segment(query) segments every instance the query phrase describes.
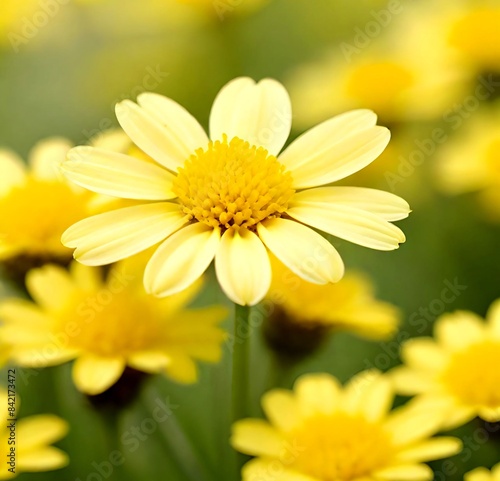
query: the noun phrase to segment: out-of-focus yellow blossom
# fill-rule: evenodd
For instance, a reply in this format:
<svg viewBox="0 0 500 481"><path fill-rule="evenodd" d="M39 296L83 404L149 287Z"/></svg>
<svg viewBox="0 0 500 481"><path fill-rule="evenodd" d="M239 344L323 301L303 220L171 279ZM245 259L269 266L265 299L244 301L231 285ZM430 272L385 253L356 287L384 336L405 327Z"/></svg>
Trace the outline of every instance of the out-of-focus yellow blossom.
<svg viewBox="0 0 500 481"><path fill-rule="evenodd" d="M290 323L305 327L321 326L334 330L347 330L372 339L387 339L396 331L399 322L400 314L397 308L389 303L377 300L374 295L374 289L372 283L366 276L356 273L347 272L342 280L334 284L319 285L310 283L300 278L273 257L272 264L273 274L271 286L266 298L273 302L276 308L280 311L279 316L285 316Z"/></svg>
<svg viewBox="0 0 500 481"><path fill-rule="evenodd" d="M50 471L61 468L67 465L69 461L68 456L61 450L50 445L63 438L68 433L68 424L62 419L53 415L36 415L15 421L15 431L10 430L7 412L7 408L11 407L16 408L19 402L19 398L9 398L7 391L0 389L0 404L6 416L0 426L0 456L2 460L0 468L0 481L14 478L21 472L35 472ZM12 445L8 440L15 439L15 456L9 465ZM15 419L18 412L12 410ZM10 433L15 434L12 438ZM14 472L8 469L12 468Z"/></svg>
<svg viewBox="0 0 500 481"><path fill-rule="evenodd" d="M89 203L93 196L79 187L70 185L59 171L60 163L64 160L71 145L66 139L54 138L39 142L30 153L27 167L17 155L7 150L0 150L0 169L2 173L0 180L0 261L21 259L38 264L52 261L65 262L71 260L71 251L63 245L59 239L66 228L91 213Z"/></svg>
<svg viewBox="0 0 500 481"><path fill-rule="evenodd" d="M447 194L454 195L472 192L477 192L478 201L486 215L495 221L500 221L500 105L496 103L495 110L475 113L461 129L459 134L443 145L437 153L435 167L436 181L440 189Z"/></svg>
<svg viewBox="0 0 500 481"><path fill-rule="evenodd" d="M337 379L328 374L310 374L300 377L295 383L293 391L274 389L263 396L262 405L269 421L257 419L246 419L236 422L233 429L232 444L239 451L257 457L242 467L243 481L259 480L263 481L288 480L319 481L334 480L338 481L401 480L423 481L432 479L433 473L425 462L453 455L461 450L461 444L458 439L450 437L431 438L438 431L444 415L443 411L429 411L407 406L391 411L394 395L389 378L374 371L366 371L354 377L346 386L342 387Z"/></svg>
<svg viewBox="0 0 500 481"><path fill-rule="evenodd" d="M207 13L216 15L221 21L228 15L249 13L261 7L270 0L174 0L179 3L189 5L205 11Z"/></svg>
<svg viewBox="0 0 500 481"><path fill-rule="evenodd" d="M454 2L446 23L441 30L446 35L450 45L458 51L476 72L481 73L488 71L500 72L500 5L496 2L480 0L476 2Z"/></svg>
<svg viewBox="0 0 500 481"><path fill-rule="evenodd" d="M491 471L483 467L477 468L469 472L464 475L464 481L500 481L500 463L492 467Z"/></svg>
<svg viewBox="0 0 500 481"><path fill-rule="evenodd" d="M372 37L360 27L352 38L347 38L320 60L300 67L292 72L287 83L295 106L295 118L299 127L307 127L332 115L354 108L367 108L375 110L385 123L413 120L426 120L440 117L470 86L470 75L434 26L436 22L421 6L407 6L402 13L391 17L391 22L386 28L385 37ZM420 14L423 18L417 21Z"/></svg>
<svg viewBox="0 0 500 481"><path fill-rule="evenodd" d="M39 6L39 0L2 0L0 7L0 46L3 44L8 43L9 39L9 34L15 31L22 22L22 19L33 14Z"/></svg>
<svg viewBox="0 0 500 481"><path fill-rule="evenodd" d="M447 412L445 427L450 428L464 424L476 416L491 422L500 421L500 340L500 299L492 304L487 314L486 323L473 312L463 311L442 315L436 322L434 328L434 339L425 337L409 340L402 347L402 359L406 365L393 369L392 375L398 390L401 394L409 395L420 394L419 401L426 406L443 405Z"/></svg>
<svg viewBox="0 0 500 481"><path fill-rule="evenodd" d="M11 347L8 343L2 342L0 340L0 368L3 367L11 356Z"/></svg>
<svg viewBox="0 0 500 481"><path fill-rule="evenodd" d="M99 394L113 385L120 377L127 366L149 373L163 372L177 382L192 383L197 379L196 361L217 362L221 355L221 346L226 334L217 326L225 318L225 309L221 307L185 308L201 288L201 281L174 296L159 300L144 293L141 275L145 264L132 257L112 267L105 281L101 277L101 270L73 263L69 272L57 266L49 265L30 271L27 277L27 287L36 304L20 299L8 299L0 303L0 318L5 323L0 329L0 338L11 342L13 362L25 367L41 367L60 364L76 358L73 368L73 379L78 389L90 395Z"/></svg>
<svg viewBox="0 0 500 481"><path fill-rule="evenodd" d="M158 94L146 93L139 95L138 102L124 101L117 105L116 112L120 124L135 145L153 159L155 163L97 148L79 147L72 150L62 168L70 180L93 191L119 197L156 202L88 218L70 227L61 238L65 245L76 248L75 258L86 265L101 265L125 258L163 241L146 267L144 281L147 291L158 296L171 295L187 287L203 273L214 258L217 277L223 290L234 303L253 305L260 301L270 288L271 272L268 249L295 272L313 283L337 282L343 276L343 262L335 248L308 225L367 247L382 250L395 250L405 239L403 232L390 222L408 217L409 209L406 203L382 192L365 190L361 199L359 191L323 186L344 178L368 165L383 151L391 135L386 128L376 125L376 114L367 110L356 110L333 118L305 133L277 157L288 137L291 127L291 103L287 92L281 84L269 78L257 83L249 78L238 78L224 86L214 101L210 117L211 141L196 119L177 103ZM313 254L322 256L322 265L312 269L302 261ZM384 209L371 197L385 198ZM385 214L392 204L390 219Z"/></svg>

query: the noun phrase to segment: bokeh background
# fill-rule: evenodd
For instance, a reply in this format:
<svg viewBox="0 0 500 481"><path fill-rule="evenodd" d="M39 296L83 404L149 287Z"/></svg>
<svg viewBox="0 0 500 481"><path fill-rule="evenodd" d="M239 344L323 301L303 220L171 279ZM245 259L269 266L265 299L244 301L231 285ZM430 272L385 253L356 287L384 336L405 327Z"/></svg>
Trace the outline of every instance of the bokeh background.
<svg viewBox="0 0 500 481"><path fill-rule="evenodd" d="M348 333L336 333L311 357L278 381L287 388L301 372L327 371L345 381L364 368L375 367L385 371L399 363L399 342L413 336L431 334L434 320L444 312L465 308L484 316L490 303L500 296L500 200L493 194L500 189L500 153L485 160L481 147L474 148L473 129L477 121L500 139L500 107L496 102L500 89L500 22L491 14L486 24L473 17L464 26L458 22L480 7L500 13L500 2L341 0L269 0L255 3L248 0L195 1L151 0L38 1L2 0L0 14L0 145L26 156L35 142L50 136L65 136L77 145L88 142L93 136L116 125L114 103L146 91L158 92L177 100L207 126L210 106L220 86L236 76L273 77L284 83L291 93L294 110L294 138L313 124L350 108L368 107L380 114L380 123L389 127L394 135L387 152L363 173L346 180L347 184L377 187L403 196L414 210L408 219L400 223L408 241L396 252L376 252L331 238L349 267L371 275L379 297L401 308L402 328L391 341L373 342ZM125 449L127 479L174 480L196 479L199 461L191 460L192 473L181 472L170 453L194 453L202 461L205 481L220 479L221 456L217 439L228 434L231 350L227 347L220 365L201 366L199 383L184 387L161 377L149 379L137 402L126 408L120 421L129 432L150 416L157 400L169 399L176 415L155 428L133 453ZM106 461L110 453L104 424L84 396L74 389L68 365L44 370L20 369L17 383L22 402L22 416L52 412L70 421L70 434L58 445L71 455L69 467L48 474L20 474L19 481L95 481L106 478L91 464ZM442 461L433 463L437 479L460 480L465 472L479 465L491 467L500 457L500 436L486 440L476 434L482 423L474 421L453 432L464 440L465 451L451 459L455 468L443 478ZM252 414L260 416L259 397L269 386L272 357L262 341L259 327L252 332ZM483 185L460 188L463 177L487 164L489 197ZM210 283L197 303L228 303L214 281ZM466 152L471 164L459 176L451 165L454 152ZM453 300L442 298L448 283L459 286ZM3 298L13 294L16 288L6 280L1 285ZM477 43L460 44L462 26ZM478 95L476 89L486 81L491 88ZM440 129L439 141L432 140L436 129Z"/></svg>

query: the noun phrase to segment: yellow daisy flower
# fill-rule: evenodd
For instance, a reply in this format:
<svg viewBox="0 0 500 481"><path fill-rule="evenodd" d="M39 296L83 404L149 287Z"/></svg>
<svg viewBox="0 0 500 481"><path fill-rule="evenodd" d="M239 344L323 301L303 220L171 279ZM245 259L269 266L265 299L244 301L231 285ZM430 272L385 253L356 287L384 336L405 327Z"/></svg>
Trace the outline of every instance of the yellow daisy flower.
<svg viewBox="0 0 500 481"><path fill-rule="evenodd" d="M193 6L199 9L204 10L210 13L215 13L221 20L225 18L225 16L240 13L247 13L261 7L270 0L245 0L241 1L227 0L175 0L179 3Z"/></svg>
<svg viewBox="0 0 500 481"><path fill-rule="evenodd" d="M492 220L500 221L500 121L500 104L496 104L492 110L487 110L477 113L461 128L460 135L443 145L436 155L435 168L435 177L439 188L447 194L454 195L472 192L477 192L479 202L485 214ZM457 117L457 126L461 120Z"/></svg>
<svg viewBox="0 0 500 481"><path fill-rule="evenodd" d="M344 387L330 374L310 374L302 376L295 382L293 392L276 388L263 396L262 405L269 422L258 419L246 419L236 422L233 428L232 444L235 449L256 457L242 468L243 481L362 481L375 480L380 481L407 480L418 481L431 480L433 476L432 470L423 463L455 454L462 449L459 439L449 437L431 438L438 430L443 415L442 411L423 411L408 405L390 412L394 395L388 378L374 371L366 371L357 375Z"/></svg>
<svg viewBox="0 0 500 481"><path fill-rule="evenodd" d="M102 393L113 385L123 373L126 366L149 373L163 372L177 382L194 383L197 378L196 360L216 363L221 357L221 345L226 335L218 326L227 313L223 307L208 307L186 310L186 306L201 288L201 281L174 296L164 299L157 299L146 294L137 272L136 259L129 259L112 267L105 281L101 280L101 271L76 263L71 264L69 272L57 266L49 265L30 271L27 277L27 287L35 303L19 299L8 299L0 303L0 317L5 323L0 329L0 339L8 340L12 347L12 360L20 366L41 367L60 364L75 358L72 377L78 389L90 395Z"/></svg>
<svg viewBox="0 0 500 481"><path fill-rule="evenodd" d="M338 283L322 285L309 283L297 276L273 257L271 260L273 273L271 287L265 298L273 304L273 310L264 330L268 342L276 349L294 352L309 352L308 345L313 349L328 331L343 330L350 331L371 339L387 339L395 332L399 323L400 313L396 307L386 302L375 299L373 285L366 276L356 273L347 273Z"/></svg>
<svg viewBox="0 0 500 481"><path fill-rule="evenodd" d="M72 146L67 140L59 138L51 138L36 144L29 157L28 168L16 154L7 150L0 150L0 167L2 174L0 181L0 261L9 261L19 267L23 264L33 267L49 261L67 263L71 260L71 251L61 244L60 238L65 229L72 224L90 214L88 204L92 196L88 191L70 186L58 170L60 162L64 159L68 151Z"/></svg>
<svg viewBox="0 0 500 481"><path fill-rule="evenodd" d="M367 277L358 273L348 272L342 280L335 284L320 285L307 282L294 274L281 263L274 260L272 263L273 273L272 283L267 298L284 311L289 319L301 324L320 324L326 327L349 330L374 339L387 339L396 331L399 321L399 310L394 306L386 302L380 301L375 298L373 285Z"/></svg>
<svg viewBox="0 0 500 481"><path fill-rule="evenodd" d="M299 67L291 73L287 82L295 107L296 121L299 126L306 127L345 110L357 108L368 108L376 111L384 122L394 122L418 120L429 120L441 117L457 100L461 100L469 87L471 74L466 70L459 57L447 43L437 25L436 15L440 7L430 10L426 4L406 6L403 13L394 16L384 36L374 38L361 28L351 38L347 38L317 61Z"/></svg>
<svg viewBox="0 0 500 481"><path fill-rule="evenodd" d="M271 271L267 248L296 273L308 281L318 283L336 282L343 276L343 262L334 247L308 225L375 250L392 250L405 240L404 233L390 222L407 217L409 208L383 192L324 186L358 171L375 159L387 145L390 135L388 129L376 125L376 115L367 109L349 112L324 122L300 137L277 157L289 134L291 126L291 105L287 92L280 83L267 78L257 84L249 78L238 78L226 85L217 96L210 115L210 140L198 122L182 107L168 98L152 93L139 94L138 105L127 100L117 104L116 113L121 126L137 147L158 163L153 164L128 156L90 147L78 147L70 151L68 160L61 167L70 180L93 191L119 197L157 201L88 218L69 228L62 237L63 244L76 249L74 258L87 265L107 264L134 254L163 241L146 267L144 281L147 292L160 296L172 295L193 283L215 258L215 268L220 285L230 299L240 304L254 305L265 296L271 282Z"/></svg>
<svg viewBox="0 0 500 481"><path fill-rule="evenodd" d="M447 35L450 45L463 55L466 60L479 72L484 72L485 70L496 71L500 70L500 6L494 2L479 1L467 4L455 3L445 26L442 30Z"/></svg>
<svg viewBox="0 0 500 481"><path fill-rule="evenodd" d="M443 405L447 411L445 427L450 428L464 424L476 416L490 422L500 421L500 372L498 368L500 361L500 299L491 305L485 322L473 312L463 311L442 315L436 322L434 328L435 339L425 337L412 339L403 344L401 355L405 365L394 369L392 375L398 392L407 395L421 394L420 399L421 404Z"/></svg>
<svg viewBox="0 0 500 481"><path fill-rule="evenodd" d="M62 468L68 464L68 457L65 453L50 445L64 437L68 431L68 424L59 417L52 415L37 415L21 419L12 424L4 419L0 426L0 456L2 460L0 471L0 481L15 478L20 472L36 472L49 471ZM0 389L0 405L6 409L9 404L8 392ZM12 451L13 445L11 440L15 440L15 451Z"/></svg>
<svg viewBox="0 0 500 481"><path fill-rule="evenodd" d="M500 463L492 467L491 471L483 467L477 468L465 474L464 481L500 481Z"/></svg>

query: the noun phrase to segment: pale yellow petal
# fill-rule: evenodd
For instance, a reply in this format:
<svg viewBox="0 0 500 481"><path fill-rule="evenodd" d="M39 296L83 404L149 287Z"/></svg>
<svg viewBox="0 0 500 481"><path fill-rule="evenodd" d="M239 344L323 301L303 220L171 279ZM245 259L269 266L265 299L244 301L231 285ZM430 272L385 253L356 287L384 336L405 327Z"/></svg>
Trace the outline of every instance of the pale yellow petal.
<svg viewBox="0 0 500 481"><path fill-rule="evenodd" d="M11 151L6 149L0 149L0 170L1 174L0 179L0 195L5 195L15 186L22 185L26 178L26 168L21 158Z"/></svg>
<svg viewBox="0 0 500 481"><path fill-rule="evenodd" d="M88 146L79 146L70 150L67 160L61 166L62 171L68 179L76 184L98 193L121 198L145 200L166 200L176 197L172 190L172 183L175 176L160 166L120 153L113 152Z"/></svg>
<svg viewBox="0 0 500 481"><path fill-rule="evenodd" d="M128 100L118 103L115 110L118 121L123 129L135 144L144 152L157 162L170 170L175 172L194 151L194 148L205 146L198 144L201 138L198 126L191 122L190 115L179 105L172 101L158 101L158 97L145 96L144 101L148 109L142 107ZM158 108L159 103L161 110L153 115L149 110ZM179 123L175 119L178 114ZM168 116L168 125L165 123Z"/></svg>
<svg viewBox="0 0 500 481"><path fill-rule="evenodd" d="M53 265L47 265L40 268L32 270L26 275L26 284L29 292L36 303L48 310L57 310L64 306L67 302L71 300L78 291L77 287L67 271L61 267Z"/></svg>
<svg viewBox="0 0 500 481"><path fill-rule="evenodd" d="M344 274L344 264L336 249L324 238L312 229L297 222L288 219L276 218L267 220L259 224L257 230L260 237L269 250L284 264L293 272L307 281L319 284L338 282Z"/></svg>
<svg viewBox="0 0 500 481"><path fill-rule="evenodd" d="M442 346L454 350L458 350L484 339L487 332L485 322L477 315L471 312L465 311L457 311L455 312L442 315L437 321L434 327L434 331L435 337Z"/></svg>
<svg viewBox="0 0 500 481"><path fill-rule="evenodd" d="M31 168L31 172L39 179L48 180L64 180L61 172L60 167L66 158L68 151L74 146L68 139L56 137L42 140L36 144L30 152L29 163Z"/></svg>
<svg viewBox="0 0 500 481"><path fill-rule="evenodd" d="M209 140L207 134L196 118L189 113L186 109L176 102L169 98L155 93L143 93L138 96L137 100L139 105L156 119L167 131L172 139L176 140L184 147L180 154L180 160L184 161L200 147L206 150ZM181 157L187 154L187 157Z"/></svg>
<svg viewBox="0 0 500 481"><path fill-rule="evenodd" d="M103 287L103 274L102 269L87 266L78 262L72 262L70 265L69 270L74 283L81 289L89 291L96 291ZM114 266L108 277L112 277L112 273L117 266Z"/></svg>
<svg viewBox="0 0 500 481"><path fill-rule="evenodd" d="M347 382L342 393L342 408L348 412L355 413L362 412L366 408L367 394L373 386L381 380L381 373L375 369L360 371Z"/></svg>
<svg viewBox="0 0 500 481"><path fill-rule="evenodd" d="M292 172L293 180L293 187L297 189L313 187L328 184L344 178L364 168L377 158L384 150L390 139L390 131L384 127L374 126L363 130L358 130L335 142L329 143L323 142L319 148L314 148L307 139L307 133L293 143L279 156L279 160Z"/></svg>
<svg viewBox="0 0 500 481"><path fill-rule="evenodd" d="M363 397L364 401L361 411L369 421L376 422L381 420L390 410L392 406L394 398L394 392L392 384L388 378L384 376L380 376L373 381L366 390Z"/></svg>
<svg viewBox="0 0 500 481"><path fill-rule="evenodd" d="M283 451L282 458L278 459L269 457L263 458L256 458L251 460L242 467L242 481L324 481L324 478L318 478L293 470L290 465L297 454L294 452ZM365 480L360 480L356 479L356 481L367 481ZM302 449L299 454L304 450Z"/></svg>
<svg viewBox="0 0 500 481"><path fill-rule="evenodd" d="M444 367L445 363L448 361L448 357L445 351L431 338L422 337L424 338L416 338L406 341L401 348L401 357L405 363L414 368L426 370L432 373L437 371Z"/></svg>
<svg viewBox="0 0 500 481"><path fill-rule="evenodd" d="M377 115L372 111L363 109L359 109L343 113L324 121L302 134L293 142L289 145L279 158L291 171L306 163L308 158L314 156L319 152L329 148L337 144L355 133L366 130L375 126L377 121Z"/></svg>
<svg viewBox="0 0 500 481"><path fill-rule="evenodd" d="M489 470L483 467L479 467L469 472L464 475L464 481L498 481L494 478Z"/></svg>
<svg viewBox="0 0 500 481"><path fill-rule="evenodd" d="M210 264L214 257L220 241L220 231L201 223L194 223L183 228L168 238L155 252L146 267L144 277L144 284L147 292L162 297L177 293L185 289L200 277Z"/></svg>
<svg viewBox="0 0 500 481"><path fill-rule="evenodd" d="M373 472L376 479L391 481L429 481L433 479L434 473L427 465L419 464L409 464L403 465L393 466Z"/></svg>
<svg viewBox="0 0 500 481"><path fill-rule="evenodd" d="M326 414L330 414L336 409L339 404L340 400L341 387L337 379L328 374L307 374L301 376L295 383L294 388L301 411L304 415L309 416L319 413Z"/></svg>
<svg viewBox="0 0 500 481"><path fill-rule="evenodd" d="M257 419L244 419L234 423L232 431L231 444L233 448L243 453L255 456L272 456L279 457L284 445L285 440L278 430L265 421Z"/></svg>
<svg viewBox="0 0 500 481"><path fill-rule="evenodd" d="M375 189L359 187L336 186L334 187L322 187L310 189L296 193L291 202L297 202L303 205L308 205L327 208L333 204L345 205L369 212L383 218L387 221L395 221L407 218L411 210L407 202L402 198L391 193Z"/></svg>
<svg viewBox="0 0 500 481"><path fill-rule="evenodd" d="M492 407L494 408L486 407L481 407L479 410L479 417L485 420L490 423L495 423L499 421L500 421L500 406L498 407Z"/></svg>
<svg viewBox="0 0 500 481"><path fill-rule="evenodd" d="M265 394L262 398L262 406L265 413L271 424L273 425L281 431L290 431L300 424L302 420L300 409L296 398L292 392L282 389L273 389Z"/></svg>
<svg viewBox="0 0 500 481"><path fill-rule="evenodd" d="M34 451L20 452L17 466L20 471L31 472L35 472L50 471L64 467L69 464L69 458L67 454L55 447L47 446Z"/></svg>
<svg viewBox="0 0 500 481"><path fill-rule="evenodd" d="M92 395L96 395L105 391L118 381L126 367L125 360L119 357L103 357L87 354L75 360L73 368L73 379L75 384L78 389L86 394Z"/></svg>
<svg viewBox="0 0 500 481"><path fill-rule="evenodd" d="M167 352L169 363L164 369L166 374L175 381L184 384L191 384L196 382L198 377L198 372L195 361L186 354L179 352Z"/></svg>
<svg viewBox="0 0 500 481"><path fill-rule="evenodd" d="M90 217L76 223L64 232L61 241L66 247L76 248L74 255L79 262L91 266L108 264L133 255L144 250L161 241L179 229L186 223L186 219L178 204L165 202L140 205L124 208Z"/></svg>
<svg viewBox="0 0 500 481"><path fill-rule="evenodd" d="M389 375L393 383L397 393L404 395L413 395L420 393L427 392L435 388L436 384L433 377L431 377L428 373L416 371L406 366L399 366L390 370Z"/></svg>
<svg viewBox="0 0 500 481"><path fill-rule="evenodd" d="M271 268L268 254L266 249L257 235L247 229L242 229L239 233L229 229L223 235L215 257L215 266L217 277L223 291L232 301L241 305L255 305L263 299L269 289L271 281Z"/></svg>
<svg viewBox="0 0 500 481"><path fill-rule="evenodd" d="M145 351L143 352L136 352L130 355L127 359L127 364L134 369L150 373L154 373L159 372L170 364L170 360L168 356L165 352L157 351Z"/></svg>
<svg viewBox="0 0 500 481"><path fill-rule="evenodd" d="M270 154L277 155L287 140L291 127L291 104L289 96L285 88L277 81L270 79L264 79L257 83L246 77L242 77L233 80L224 86L215 99L210 116L210 136L212 140L221 140L224 133L230 141L234 136L246 141L252 145L261 146L268 150Z"/></svg>
<svg viewBox="0 0 500 481"><path fill-rule="evenodd" d="M35 447L51 444L63 438L67 433L69 429L68 423L55 415L38 415L25 418L20 420L17 424L17 434L21 442L22 449L31 449Z"/></svg>
<svg viewBox="0 0 500 481"><path fill-rule="evenodd" d="M427 462L452 456L458 453L462 450L462 443L459 438L449 437L440 437L423 441L414 446L409 447L399 452L396 459L400 462Z"/></svg>
<svg viewBox="0 0 500 481"><path fill-rule="evenodd" d="M346 205L314 206L300 201L296 202L292 199L287 214L299 221L335 236L360 245L374 249L387 251L397 249L400 243L405 242L405 235L401 230L381 217L360 209Z"/></svg>
<svg viewBox="0 0 500 481"><path fill-rule="evenodd" d="M422 407L421 408L408 406L404 406L393 411L385 423L385 429L391 434L393 444L397 446L409 445L425 438L433 435L441 429L446 417L444 406L440 405L433 410Z"/></svg>
<svg viewBox="0 0 500 481"><path fill-rule="evenodd" d="M93 147L115 152L126 153L133 145L130 139L122 129L118 128L112 128L107 130L100 132L91 138L88 143Z"/></svg>

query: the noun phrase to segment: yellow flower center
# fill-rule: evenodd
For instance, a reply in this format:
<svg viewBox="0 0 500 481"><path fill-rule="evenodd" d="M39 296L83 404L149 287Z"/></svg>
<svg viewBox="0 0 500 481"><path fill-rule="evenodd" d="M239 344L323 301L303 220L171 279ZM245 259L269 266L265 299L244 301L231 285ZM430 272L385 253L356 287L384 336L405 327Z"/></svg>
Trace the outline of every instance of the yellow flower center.
<svg viewBox="0 0 500 481"><path fill-rule="evenodd" d="M413 74L405 67L394 62L386 61L380 61L362 65L353 71L347 81L346 89L347 95L357 100L360 104L383 112L392 111L394 108L398 99L405 90L412 86L413 82Z"/></svg>
<svg viewBox="0 0 500 481"><path fill-rule="evenodd" d="M126 357L134 352L159 348L166 338L163 332L165 327L158 315L151 307L150 299L145 293L133 291L122 286L122 291L118 283L111 289L106 286L99 290L91 293L87 292L75 299L61 312L55 329L56 337L64 340L68 348L80 350L102 356L122 356Z"/></svg>
<svg viewBox="0 0 500 481"><path fill-rule="evenodd" d="M86 192L76 193L67 185L61 182L53 181L43 181L30 178L21 186L15 187L4 197L0 199L0 235L4 243L18 247L31 254L50 253L67 253L70 258L71 251L61 244L60 238L65 229L87 215L86 205L90 194Z"/></svg>
<svg viewBox="0 0 500 481"><path fill-rule="evenodd" d="M309 419L298 429L291 432L289 438L291 445L296 447L293 460L289 466L303 473L323 481L349 481L365 476L369 477L375 470L383 468L390 461L391 445L390 440L379 424L369 422L360 416L343 413L337 413L329 416L319 415Z"/></svg>
<svg viewBox="0 0 500 481"><path fill-rule="evenodd" d="M500 363L500 341L485 341L471 346L465 350L455 353L452 357L447 368L443 374L443 381L451 393L469 405L481 405L489 407L500 407L500 371L498 367Z"/></svg>
<svg viewBox="0 0 500 481"><path fill-rule="evenodd" d="M485 67L496 66L500 66L500 8L497 7L493 8L482 8L472 11L458 20L452 27L449 38L450 44L460 50L460 51L474 60L484 64Z"/></svg>
<svg viewBox="0 0 500 481"><path fill-rule="evenodd" d="M279 161L264 148L253 146L235 136L229 143L225 135L222 141L210 142L206 150L198 149L184 164L174 182L173 191L177 195L185 213L193 218L210 226L226 229L243 227L253 229L260 222L268 218L279 217L287 210L289 201L294 192L291 175Z"/></svg>

